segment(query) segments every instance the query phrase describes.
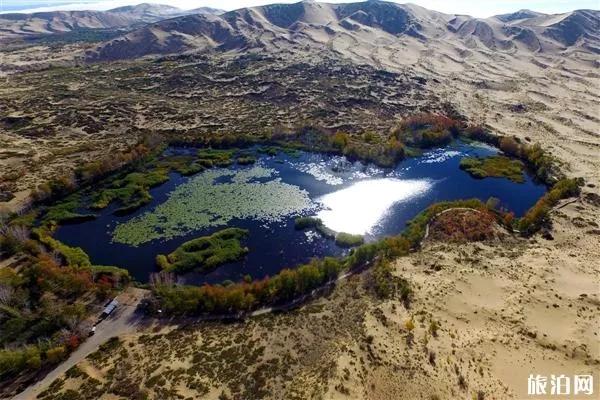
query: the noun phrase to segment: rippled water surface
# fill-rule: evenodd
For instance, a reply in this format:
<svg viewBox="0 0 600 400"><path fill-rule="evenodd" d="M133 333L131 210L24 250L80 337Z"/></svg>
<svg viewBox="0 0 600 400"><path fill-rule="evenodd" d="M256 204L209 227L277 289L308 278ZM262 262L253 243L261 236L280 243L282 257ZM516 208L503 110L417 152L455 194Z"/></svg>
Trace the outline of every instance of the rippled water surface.
<svg viewBox="0 0 600 400"><path fill-rule="evenodd" d="M207 275L190 274L185 279L189 282L218 282L229 279L238 280L247 274L255 278L273 275L283 268L305 263L313 257L336 256L347 252L313 231L295 231L293 219L299 215L316 216L334 231L366 235L367 241L402 232L408 221L430 204L445 200L498 197L503 206L521 216L547 189L529 177L521 184L498 178L475 180L459 168L460 157L492 155L497 151L489 147L458 143L448 148L429 151L418 157L404 161L394 169L385 170L369 165L348 162L345 158L311 153L300 153L296 156L281 154L275 157L261 156L255 165L210 170L191 177L184 177L174 173L168 182L152 190L153 202L131 215L120 217L113 215L116 205L102 211L96 220L80 224L59 227L56 238L72 246L80 246L89 254L94 264L118 266L129 269L136 280L147 281L150 273L157 271L154 258L158 254L168 254L184 242L229 226L245 227L251 232L246 244L251 251L243 261L222 266Z"/></svg>

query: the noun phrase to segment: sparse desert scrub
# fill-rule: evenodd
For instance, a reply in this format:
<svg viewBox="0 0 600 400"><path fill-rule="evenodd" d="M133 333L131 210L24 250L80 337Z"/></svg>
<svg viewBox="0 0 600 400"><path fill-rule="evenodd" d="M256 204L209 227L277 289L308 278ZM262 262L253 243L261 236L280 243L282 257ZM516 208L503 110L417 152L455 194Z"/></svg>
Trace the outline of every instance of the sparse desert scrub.
<svg viewBox="0 0 600 400"><path fill-rule="evenodd" d="M405 306L409 307L411 298L413 294L410 284L406 279L397 276L393 273L394 269L392 263L386 260L382 260L375 263L369 271L365 281L369 289L373 290L378 297L384 299L391 299L398 298L404 302Z"/></svg>

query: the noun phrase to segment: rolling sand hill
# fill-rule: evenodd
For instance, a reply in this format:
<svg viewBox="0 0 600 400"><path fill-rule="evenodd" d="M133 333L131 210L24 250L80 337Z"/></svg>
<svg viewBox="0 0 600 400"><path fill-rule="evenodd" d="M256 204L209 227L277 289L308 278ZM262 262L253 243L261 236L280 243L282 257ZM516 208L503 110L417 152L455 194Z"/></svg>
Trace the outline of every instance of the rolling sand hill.
<svg viewBox="0 0 600 400"><path fill-rule="evenodd" d="M237 10L216 16L187 16L150 25L101 45L86 54L87 61L101 61L134 58L145 55L215 50L220 51L266 51L270 53L332 51L343 57L349 57L362 62L378 62L376 58L368 59L383 46L393 52L402 52L406 46L416 52L433 43L465 50L483 48L512 55L526 53L568 54L582 49L598 54L600 42L599 32L600 11L580 10L560 15L546 15L525 11L484 19L438 13L415 6L376 1L350 4L330 4L305 1L297 4L278 4ZM390 66L406 64L401 60L385 59L386 64Z"/></svg>
<svg viewBox="0 0 600 400"><path fill-rule="evenodd" d="M141 4L134 6L126 6L104 11L64 11L42 12L27 14L18 13L0 14L0 43L26 37L69 32L81 29L112 29L129 28L146 24L191 13L221 13L217 9L203 8L187 12L172 6L153 4Z"/></svg>

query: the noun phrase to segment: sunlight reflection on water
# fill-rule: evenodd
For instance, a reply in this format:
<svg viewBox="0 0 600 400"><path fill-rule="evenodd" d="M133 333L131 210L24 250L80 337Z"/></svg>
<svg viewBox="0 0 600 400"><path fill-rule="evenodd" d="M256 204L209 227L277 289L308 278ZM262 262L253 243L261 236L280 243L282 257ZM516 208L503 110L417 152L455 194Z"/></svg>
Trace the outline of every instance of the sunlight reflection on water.
<svg viewBox="0 0 600 400"><path fill-rule="evenodd" d="M317 200L325 207L317 215L327 227L335 231L356 234L365 234L370 233L372 229L393 204L407 200L423 194L430 190L433 185L432 181L426 179L418 180L403 180L391 178L383 178L358 182L347 188L325 195Z"/></svg>

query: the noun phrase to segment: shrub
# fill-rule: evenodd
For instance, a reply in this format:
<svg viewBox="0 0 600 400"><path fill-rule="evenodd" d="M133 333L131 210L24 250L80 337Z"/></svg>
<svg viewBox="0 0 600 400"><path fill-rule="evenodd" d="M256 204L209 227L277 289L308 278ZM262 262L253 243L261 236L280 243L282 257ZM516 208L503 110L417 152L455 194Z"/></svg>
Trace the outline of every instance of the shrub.
<svg viewBox="0 0 600 400"><path fill-rule="evenodd" d="M76 195L71 195L65 200L49 207L42 219L43 223L49 226L57 224L79 223L95 219L97 217L92 214L80 214L76 211L81 207L80 200L80 196Z"/></svg>
<svg viewBox="0 0 600 400"><path fill-rule="evenodd" d="M172 314L201 313L213 312L220 313L240 312L247 311L259 305L264 305L289 301L300 295L308 293L328 281L336 278L344 265L337 259L328 257L322 260L314 260L309 264L301 266L295 269L283 269L277 275L250 283L244 281L226 286L205 284L199 287L190 286L178 287L163 285L158 285L153 288L158 301L149 304L150 311L155 310L159 307Z"/></svg>
<svg viewBox="0 0 600 400"><path fill-rule="evenodd" d="M402 238L407 241L411 249L418 247L425 234L425 228L432 218L447 209L454 208L474 208L472 209L488 212L487 207L478 199L472 199L468 200L463 200L443 202L437 203L432 205L408 222L407 227L401 235Z"/></svg>
<svg viewBox="0 0 600 400"><path fill-rule="evenodd" d="M348 134L344 132L339 132L338 130L330 139L330 143L332 147L339 150L343 150L349 143L350 142L350 138Z"/></svg>
<svg viewBox="0 0 600 400"><path fill-rule="evenodd" d="M93 282L99 283L108 284L110 289L120 287L125 284L129 283L131 281L131 277L128 270L112 266L92 266L91 270L93 277Z"/></svg>
<svg viewBox="0 0 600 400"><path fill-rule="evenodd" d="M5 378L13 376L26 370L37 370L42 364L39 347L31 346L12 350L5 349L0 351L0 377Z"/></svg>
<svg viewBox="0 0 600 400"><path fill-rule="evenodd" d="M559 200L570 197L579 196L584 180L575 178L576 179L564 179L556 183L549 192L546 193L518 222L518 228L524 236L529 236L541 229L544 225L549 223L549 213L552 207L556 205Z"/></svg>
<svg viewBox="0 0 600 400"><path fill-rule="evenodd" d="M495 237L495 233L494 224L496 220L496 215L489 211L454 210L438 216L430 225L430 236L438 240L460 243L467 242L490 240Z"/></svg>
<svg viewBox="0 0 600 400"><path fill-rule="evenodd" d="M59 346L51 348L50 349L46 351L46 357L49 363L55 364L61 362L66 357L67 351L65 347L63 346Z"/></svg>
<svg viewBox="0 0 600 400"><path fill-rule="evenodd" d="M503 152L509 156L516 157L522 157L522 149L521 145L515 138L511 137L502 137L499 143L499 147Z"/></svg>
<svg viewBox="0 0 600 400"><path fill-rule="evenodd" d="M440 327L439 322L436 320L431 320L429 327L429 331L433 337L437 337L438 335L438 331Z"/></svg>
<svg viewBox="0 0 600 400"><path fill-rule="evenodd" d="M406 279L398 277L393 274L393 267L391 263L385 260L379 260L369 271L367 283L379 298L385 299L400 298L408 309L412 296L412 290L409 283Z"/></svg>
<svg viewBox="0 0 600 400"><path fill-rule="evenodd" d="M88 256L83 249L70 247L55 239L51 236L47 229L43 228L36 228L32 230L33 235L42 243L52 250L56 251L63 257L68 266L91 266L91 262Z"/></svg>
<svg viewBox="0 0 600 400"><path fill-rule="evenodd" d="M427 148L444 145L450 143L454 137L458 135L461 129L461 123L445 116L423 113L405 118L392 132L393 136L408 145L421 148Z"/></svg>
<svg viewBox="0 0 600 400"><path fill-rule="evenodd" d="M121 205L116 214L126 214L136 210L152 201L152 197L149 192L150 188L158 186L169 180L168 169L156 169L156 170L145 172L134 172L127 175L121 179L114 180L109 188L103 189L93 197L93 203L91 207L97 209L101 209L105 208L114 201L119 201Z"/></svg>
<svg viewBox="0 0 600 400"><path fill-rule="evenodd" d="M202 149L197 152L197 162L201 165L208 168L216 166L223 167L231 165L233 162L233 151L229 150L221 150L209 148L207 149Z"/></svg>
<svg viewBox="0 0 600 400"><path fill-rule="evenodd" d="M359 246L364 243L364 237L361 235L355 235L341 232L337 234L335 238L335 244L340 247L344 247L347 248Z"/></svg>

